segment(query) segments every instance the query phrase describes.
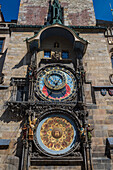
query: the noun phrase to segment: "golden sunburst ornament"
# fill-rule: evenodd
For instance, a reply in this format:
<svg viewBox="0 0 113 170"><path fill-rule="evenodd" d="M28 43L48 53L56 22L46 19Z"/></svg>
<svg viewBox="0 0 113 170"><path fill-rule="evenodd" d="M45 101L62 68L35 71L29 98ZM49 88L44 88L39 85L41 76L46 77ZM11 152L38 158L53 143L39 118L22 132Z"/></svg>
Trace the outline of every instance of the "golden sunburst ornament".
<svg viewBox="0 0 113 170"><path fill-rule="evenodd" d="M59 151L64 149L66 148L72 143L74 135L74 131L72 126L70 122L64 118L56 117L52 117L50 118L49 118L42 124L40 132L40 136L43 143L46 147L50 149L55 151Z"/></svg>

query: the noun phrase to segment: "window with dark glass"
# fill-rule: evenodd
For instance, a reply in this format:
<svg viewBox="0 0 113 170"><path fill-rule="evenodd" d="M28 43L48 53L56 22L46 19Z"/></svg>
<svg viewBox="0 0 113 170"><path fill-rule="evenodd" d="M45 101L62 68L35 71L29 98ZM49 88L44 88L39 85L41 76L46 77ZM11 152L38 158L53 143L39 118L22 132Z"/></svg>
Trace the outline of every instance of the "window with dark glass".
<svg viewBox="0 0 113 170"><path fill-rule="evenodd" d="M111 57L112 69L113 67L113 55L112 53Z"/></svg>
<svg viewBox="0 0 113 170"><path fill-rule="evenodd" d="M2 53L4 41L4 38L0 38L0 53Z"/></svg>
<svg viewBox="0 0 113 170"><path fill-rule="evenodd" d="M51 51L44 51L44 57L46 58L50 58L51 56Z"/></svg>
<svg viewBox="0 0 113 170"><path fill-rule="evenodd" d="M27 101L28 99L28 94L27 87L25 86L17 86L17 92L16 101Z"/></svg>
<svg viewBox="0 0 113 170"><path fill-rule="evenodd" d="M65 51L63 51L62 54L62 59L68 59L69 57L69 52Z"/></svg>

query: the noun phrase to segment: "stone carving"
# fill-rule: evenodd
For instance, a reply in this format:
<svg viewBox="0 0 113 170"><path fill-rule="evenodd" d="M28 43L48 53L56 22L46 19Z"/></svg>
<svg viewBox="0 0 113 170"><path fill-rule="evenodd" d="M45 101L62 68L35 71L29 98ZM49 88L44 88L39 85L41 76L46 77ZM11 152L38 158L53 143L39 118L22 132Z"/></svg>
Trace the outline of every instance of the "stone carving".
<svg viewBox="0 0 113 170"><path fill-rule="evenodd" d="M30 116L29 119L29 140L33 140L34 131L37 119L38 118L36 118L31 121Z"/></svg>
<svg viewBox="0 0 113 170"><path fill-rule="evenodd" d="M85 129L83 127L81 123L79 131L81 141L85 141L86 133Z"/></svg>
<svg viewBox="0 0 113 170"><path fill-rule="evenodd" d="M92 134L92 130L93 132L94 128L92 128L90 124L88 124L87 131L87 133L88 141L91 142Z"/></svg>
<svg viewBox="0 0 113 170"><path fill-rule="evenodd" d="M52 54L52 59L59 60L61 59L61 53L56 51Z"/></svg>

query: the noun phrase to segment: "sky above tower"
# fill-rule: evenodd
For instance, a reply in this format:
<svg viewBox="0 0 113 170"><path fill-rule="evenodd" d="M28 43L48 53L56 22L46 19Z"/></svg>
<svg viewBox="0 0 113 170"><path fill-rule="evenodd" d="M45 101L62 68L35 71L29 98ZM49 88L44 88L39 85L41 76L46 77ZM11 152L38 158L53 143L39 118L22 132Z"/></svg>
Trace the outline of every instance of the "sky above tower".
<svg viewBox="0 0 113 170"><path fill-rule="evenodd" d="M95 12L96 19L109 21L113 21L113 11L111 11L111 10L112 7L113 10L113 0L93 0ZM6 22L9 21L14 20L18 18L18 14L19 8L20 0L0 0L0 4L3 6L1 7L4 17L4 18ZM111 8L110 7L110 3L111 4Z"/></svg>

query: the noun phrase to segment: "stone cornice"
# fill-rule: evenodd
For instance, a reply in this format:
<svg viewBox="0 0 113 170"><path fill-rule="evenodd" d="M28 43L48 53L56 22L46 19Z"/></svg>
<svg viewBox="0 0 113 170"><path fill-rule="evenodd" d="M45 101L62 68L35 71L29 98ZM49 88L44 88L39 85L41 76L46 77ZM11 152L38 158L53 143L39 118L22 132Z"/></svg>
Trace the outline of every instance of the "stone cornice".
<svg viewBox="0 0 113 170"><path fill-rule="evenodd" d="M106 31L107 27L95 26L68 26L66 27L70 28L79 33L101 33ZM24 31L22 32L26 31L24 32L28 31L33 32L38 31L43 28L47 26L45 25L18 25L12 24L9 26L11 32L12 31L16 31L14 32L19 31Z"/></svg>

